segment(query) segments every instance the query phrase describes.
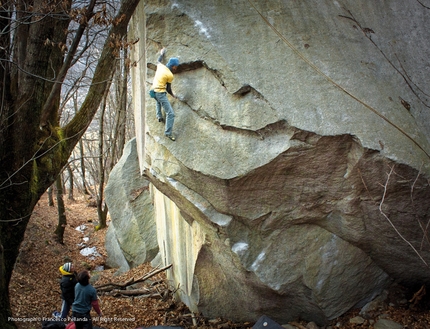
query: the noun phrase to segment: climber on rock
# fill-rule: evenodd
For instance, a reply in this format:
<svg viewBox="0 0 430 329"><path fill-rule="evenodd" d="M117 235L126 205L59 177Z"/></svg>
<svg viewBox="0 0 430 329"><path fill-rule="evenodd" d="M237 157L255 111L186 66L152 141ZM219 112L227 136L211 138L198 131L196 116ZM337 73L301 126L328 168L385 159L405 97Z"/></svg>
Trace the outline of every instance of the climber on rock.
<svg viewBox="0 0 430 329"><path fill-rule="evenodd" d="M172 134L172 131L175 115L172 107L167 97L168 92L172 97L176 98L172 91L171 86L173 79L173 73L176 72L179 63L179 59L175 57L170 58L165 66L162 61L166 51L164 47L160 52L160 55L158 59L157 67L153 82L152 89L155 93L156 107L156 116L159 122L164 122L164 121L161 109L162 107L166 115L165 126L165 136L175 142L175 138Z"/></svg>

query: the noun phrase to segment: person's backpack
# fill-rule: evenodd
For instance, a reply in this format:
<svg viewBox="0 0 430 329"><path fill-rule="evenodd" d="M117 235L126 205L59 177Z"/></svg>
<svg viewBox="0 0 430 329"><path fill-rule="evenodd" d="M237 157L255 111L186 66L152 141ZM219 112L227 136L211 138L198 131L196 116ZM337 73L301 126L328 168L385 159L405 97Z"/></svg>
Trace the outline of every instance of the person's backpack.
<svg viewBox="0 0 430 329"><path fill-rule="evenodd" d="M66 324L62 321L42 321L42 329L64 329L66 328Z"/></svg>

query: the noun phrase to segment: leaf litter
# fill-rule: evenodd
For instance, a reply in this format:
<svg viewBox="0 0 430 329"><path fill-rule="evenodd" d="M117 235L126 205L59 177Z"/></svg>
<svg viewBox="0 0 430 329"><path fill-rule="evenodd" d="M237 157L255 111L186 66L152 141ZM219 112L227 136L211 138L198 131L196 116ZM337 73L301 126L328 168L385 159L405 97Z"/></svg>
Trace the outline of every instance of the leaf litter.
<svg viewBox="0 0 430 329"><path fill-rule="evenodd" d="M49 206L46 193L37 204L30 219L15 267L9 288L12 314L18 329L41 329L41 321L52 318L53 311L61 311L61 293L59 285L61 275L58 268L66 262L73 261L76 271L90 269L94 287L101 286L111 283L125 283L143 276L155 270L150 264L142 264L121 275L117 275L117 269L105 269L107 254L104 244L106 229L96 231L97 211L95 207L91 207L85 197L81 196L73 201L65 200L67 221L64 234L64 244L57 243L53 234L58 221L57 208ZM161 272L133 288L149 292L145 295L129 296L121 296L121 292L99 293L99 303L104 316L98 319L96 312L92 311L94 325L106 329L129 329L161 325L168 326L182 326L186 328L218 329L233 328L251 328L253 323L236 323L223 319L208 319L199 314L193 314L182 302L176 301L172 293L176 289L167 281L165 272ZM415 309L391 305L383 312L382 316L401 323L408 328L422 329L430 328L430 314L427 303ZM331 322L331 327L343 329L364 328L373 328L377 315L361 324L353 323L350 320L358 315L359 309L354 309ZM306 327L308 323L298 320L293 327Z"/></svg>

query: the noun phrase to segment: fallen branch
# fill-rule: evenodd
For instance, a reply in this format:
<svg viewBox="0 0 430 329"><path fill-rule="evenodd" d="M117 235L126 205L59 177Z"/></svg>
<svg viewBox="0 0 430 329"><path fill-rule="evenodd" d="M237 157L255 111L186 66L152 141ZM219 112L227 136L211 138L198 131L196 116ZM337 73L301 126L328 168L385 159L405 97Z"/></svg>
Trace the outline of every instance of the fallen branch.
<svg viewBox="0 0 430 329"><path fill-rule="evenodd" d="M156 297L161 298L163 297L157 292L158 293L149 293L149 291L144 289L128 290L120 290L114 289L116 290L112 290L111 295L115 297L122 296L138 296L142 298L152 298Z"/></svg>
<svg viewBox="0 0 430 329"><path fill-rule="evenodd" d="M114 289L119 288L125 288L135 283L134 278L133 278L128 281L124 283L113 283L111 282L94 287L100 292L104 292L111 291Z"/></svg>
<svg viewBox="0 0 430 329"><path fill-rule="evenodd" d="M408 301L414 305L412 306L416 306L426 294L426 289L425 285L421 285L423 286L413 295L413 298Z"/></svg>
<svg viewBox="0 0 430 329"><path fill-rule="evenodd" d="M135 281L135 283L141 282L145 281L161 272L162 272L166 270L171 268L172 266L172 264L170 264L158 270L153 271L143 276Z"/></svg>
<svg viewBox="0 0 430 329"><path fill-rule="evenodd" d="M172 263L160 269L156 269L144 275L136 280L132 277L129 281L122 283L115 283L111 282L97 286L94 287L100 292L110 292L114 290L125 290L127 287L140 282L143 282L156 275L172 267Z"/></svg>

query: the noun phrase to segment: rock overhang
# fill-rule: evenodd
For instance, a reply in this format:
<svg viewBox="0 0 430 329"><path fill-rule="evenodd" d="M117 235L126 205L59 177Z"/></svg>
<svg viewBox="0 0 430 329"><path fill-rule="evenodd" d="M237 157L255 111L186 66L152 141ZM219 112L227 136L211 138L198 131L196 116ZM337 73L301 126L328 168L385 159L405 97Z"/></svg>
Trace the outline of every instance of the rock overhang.
<svg viewBox="0 0 430 329"><path fill-rule="evenodd" d="M160 44L168 47L169 54L180 57L184 69L175 76L173 89L182 99L171 101L178 114L174 125L179 139L173 143L163 137L163 128L154 120L153 105L148 101L146 116L145 160L148 177L161 192L176 203L188 224L205 226L207 236L189 273L186 287L191 288L189 303L209 314L237 317L253 316L264 311L279 313L283 303L294 301L297 307L284 311L283 319L298 315L312 317L320 323L373 296L394 278L404 282L429 282L425 266L405 240L417 246L422 238L420 226L409 227L411 221L418 218L422 226L430 210L423 204L428 197L429 155L429 121L425 94L411 85L411 76L421 86L426 85L425 65L415 59L429 54L429 47L419 42L427 32L407 34L415 29L408 15L415 11L420 21L428 22L429 18L414 3L404 17L401 1L382 4L328 1L292 3L241 1L197 2L182 0L156 8L148 1L150 40L147 50L155 54ZM260 298L254 306L245 303L241 314L228 312L229 301L213 294L216 287L208 283L215 273L230 291ZM312 252L296 252L296 261L307 270L290 273L292 266L272 266L281 254L284 259L304 241L314 244L317 236L321 238ZM329 280L351 283L352 299L340 304L340 285ZM351 275L339 276L333 263L341 270L349 266ZM325 274L313 272L310 259L321 266ZM293 278L310 271L314 274L298 281ZM394 227L405 235L398 234L384 217L388 213ZM419 47L419 54L410 45L411 37ZM408 268L398 263L398 259L408 259ZM276 247L276 239L283 241L284 249ZM254 291L240 286L246 281ZM334 259L340 250L345 258ZM429 254L424 249L421 256L427 259ZM229 220L212 220L216 215ZM269 299L273 301L271 310L266 303ZM222 263L222 270L213 266ZM280 270L285 276L275 276Z"/></svg>
<svg viewBox="0 0 430 329"><path fill-rule="evenodd" d="M181 29L180 44L170 51L180 53L185 71L176 77L175 86L186 101L182 105L216 126L256 132L276 123L283 122L296 129L313 132L322 136L349 134L356 137L364 147L380 151L384 156L428 173L429 154L429 139L422 129L426 121L421 98L405 79L408 73L401 72L402 63L395 65L393 54L387 46L389 35L396 36L398 46L407 40L372 18L366 18L369 23L378 24L378 35L386 36L375 41L375 36L358 20L363 18L354 16L355 5L322 4L324 14L311 8L280 6L279 11L267 10L267 5L253 8L247 0L236 4L220 4L213 13L205 2L191 5L189 1L176 1L173 10L181 12L180 27L171 22L172 26ZM197 129L203 136L208 129L206 125L197 125L187 120L178 130L186 132ZM243 43L236 33L231 33L231 27L241 26L250 23L251 30L239 30L240 35L247 35ZM195 21L203 22L211 32L210 37L200 33ZM408 56L414 51L409 48L396 49L397 58ZM313 17L313 25L307 21L297 20L306 12ZM410 68L410 72L422 76L420 68ZM405 98L409 100L409 113L402 102ZM313 46L305 47L303 42L311 40ZM258 103L253 110L248 106L254 102ZM420 52L429 52L424 44ZM218 131L210 131L209 136L217 135ZM260 37L256 38L257 32L264 32ZM393 16L399 13L390 8ZM323 16L332 11L329 19ZM247 42L246 38L260 42ZM237 103L230 97L235 95ZM284 18L291 16L291 21ZM209 46L210 50L203 53Z"/></svg>

